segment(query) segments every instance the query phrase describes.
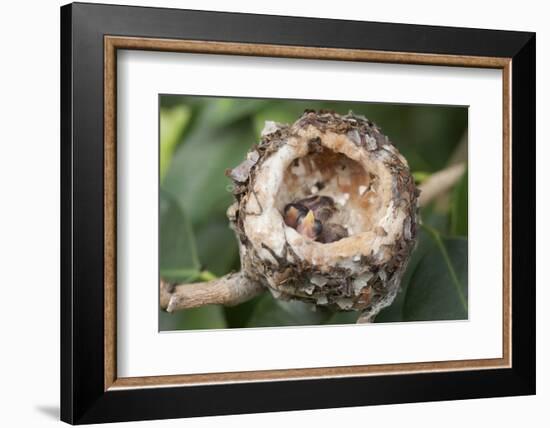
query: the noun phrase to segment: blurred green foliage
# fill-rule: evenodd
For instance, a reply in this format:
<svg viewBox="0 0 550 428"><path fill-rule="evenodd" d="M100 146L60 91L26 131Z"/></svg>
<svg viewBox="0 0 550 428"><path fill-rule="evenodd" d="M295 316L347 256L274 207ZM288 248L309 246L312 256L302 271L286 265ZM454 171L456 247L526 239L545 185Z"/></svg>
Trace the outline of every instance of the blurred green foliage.
<svg viewBox="0 0 550 428"><path fill-rule="evenodd" d="M425 181L431 174L445 167L459 154L466 160L464 147L459 146L467 131L467 108L460 107L291 100L227 98L169 95L162 95L160 113L160 274L168 280L189 282L209 279L240 269L236 238L229 228L225 212L233 198L224 171L239 164L250 147L257 141L266 119L291 124L307 109L329 109L344 114L350 110L367 117L380 126L407 159L417 182ZM401 290L393 304L378 315L375 322L394 322L467 318L467 272L468 182L467 173L448 194L421 210L422 222L418 242L402 282ZM313 308L300 302L285 302L276 300L268 292L236 307L209 306L170 314L160 311L160 330L202 329L354 323L359 315L353 312L331 312L323 308Z"/></svg>

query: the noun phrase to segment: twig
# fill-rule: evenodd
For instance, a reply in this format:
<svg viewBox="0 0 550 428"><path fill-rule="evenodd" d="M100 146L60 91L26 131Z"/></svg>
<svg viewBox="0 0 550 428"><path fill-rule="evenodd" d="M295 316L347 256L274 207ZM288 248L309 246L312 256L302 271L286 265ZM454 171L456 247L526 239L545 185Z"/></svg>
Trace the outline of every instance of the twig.
<svg viewBox="0 0 550 428"><path fill-rule="evenodd" d="M468 159L468 131L466 130L463 134L461 138L453 151L448 161L448 165L454 165L460 163L466 163Z"/></svg>
<svg viewBox="0 0 550 428"><path fill-rule="evenodd" d="M425 206L438 196L444 193L452 187L462 176L465 170L465 163L460 163L448 167L431 175L426 181L419 186L421 193L419 197L419 206Z"/></svg>
<svg viewBox="0 0 550 428"><path fill-rule="evenodd" d="M374 320L374 316L373 316L368 313L362 312L364 313L361 313L356 322L356 324L363 324L372 323Z"/></svg>
<svg viewBox="0 0 550 428"><path fill-rule="evenodd" d="M209 281L189 284L180 284L174 285L161 280L160 285L160 307L168 312L204 306L210 304L219 304L231 306L244 302L254 297L265 289L262 285L252 280L240 272L226 275L220 278Z"/></svg>

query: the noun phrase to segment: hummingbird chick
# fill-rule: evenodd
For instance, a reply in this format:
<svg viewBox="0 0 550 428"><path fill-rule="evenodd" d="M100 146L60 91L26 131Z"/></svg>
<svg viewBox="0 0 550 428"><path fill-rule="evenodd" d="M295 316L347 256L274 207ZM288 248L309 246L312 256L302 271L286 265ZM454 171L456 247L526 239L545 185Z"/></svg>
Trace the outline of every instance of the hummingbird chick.
<svg viewBox="0 0 550 428"><path fill-rule="evenodd" d="M307 215L303 216L298 219L298 223L296 229L299 233L314 240L318 238L321 233L323 228L321 222L315 218L313 211L308 210Z"/></svg>
<svg viewBox="0 0 550 428"><path fill-rule="evenodd" d="M336 208L333 199L327 196L311 196L286 205L284 211L284 220L286 225L295 229L301 234L319 242L326 243L333 242L348 236L348 232L346 228L340 225L333 223L326 223L336 211Z"/></svg>
<svg viewBox="0 0 550 428"><path fill-rule="evenodd" d="M334 223L327 223L329 224L324 224L321 232L319 235L317 240L322 243L327 243L334 242L349 236L348 231L344 226Z"/></svg>
<svg viewBox="0 0 550 428"><path fill-rule="evenodd" d="M301 204L313 211L315 218L323 222L327 221L336 211L336 207L334 201L331 197L325 196L320 196L316 195L297 201Z"/></svg>
<svg viewBox="0 0 550 428"><path fill-rule="evenodd" d="M298 225L299 220L303 217L306 216L309 210L303 205L299 203L290 203L285 206L284 213L284 220L286 225L295 229Z"/></svg>

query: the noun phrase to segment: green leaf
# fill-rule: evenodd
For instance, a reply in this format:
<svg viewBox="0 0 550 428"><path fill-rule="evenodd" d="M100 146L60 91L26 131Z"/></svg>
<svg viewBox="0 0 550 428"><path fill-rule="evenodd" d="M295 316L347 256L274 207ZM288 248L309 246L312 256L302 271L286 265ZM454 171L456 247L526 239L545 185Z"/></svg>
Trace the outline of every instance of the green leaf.
<svg viewBox="0 0 550 428"><path fill-rule="evenodd" d="M218 128L225 127L246 118L248 118L259 111L269 103L269 100L259 99L223 98L206 98L204 108L199 114L197 126L201 128L207 127L210 128Z"/></svg>
<svg viewBox="0 0 550 428"><path fill-rule="evenodd" d="M403 308L404 321L448 320L467 319L468 315L467 297L468 293L468 244L465 238L442 238L434 229L424 227L433 239L435 244L426 253L416 267L408 285Z"/></svg>
<svg viewBox="0 0 550 428"><path fill-rule="evenodd" d="M171 160L174 151L190 119L191 111L189 108L183 105L179 105L172 108L161 108L160 113L160 179L163 180Z"/></svg>
<svg viewBox="0 0 550 428"><path fill-rule="evenodd" d="M450 213L450 227L452 235L464 236L468 236L468 174L466 170L462 177L455 187L452 194L452 201Z"/></svg>
<svg viewBox="0 0 550 428"><path fill-rule="evenodd" d="M237 240L234 233L230 228L225 214L221 219L209 222L196 229L196 236L197 240L199 257L203 264L202 268L207 269L218 276L222 276L233 270L238 270L239 266L239 261Z"/></svg>
<svg viewBox="0 0 550 428"><path fill-rule="evenodd" d="M235 306L230 307L228 306L224 307L225 315L227 322L229 328L242 328L247 327L248 322L254 311L256 306L260 302L264 295L259 295L252 299Z"/></svg>
<svg viewBox="0 0 550 428"><path fill-rule="evenodd" d="M227 327L225 316L223 310L223 306L219 305L209 305L204 307L189 309L172 313L160 312L160 318L159 323L160 331L181 330L214 329L222 329Z"/></svg>
<svg viewBox="0 0 550 428"><path fill-rule="evenodd" d="M189 269L161 269L161 277L170 281L183 282L209 281L218 278L217 276L207 270Z"/></svg>
<svg viewBox="0 0 550 428"><path fill-rule="evenodd" d="M201 273L198 269L190 268L192 269L188 269L182 268L184 269L161 269L160 273L161 277L168 281L175 282L190 282L199 280Z"/></svg>
<svg viewBox="0 0 550 428"><path fill-rule="evenodd" d="M417 106L408 110L410 122L406 124L406 134L395 140L399 142L405 142L408 146L404 155L408 160L410 152L415 152L413 156L419 156L431 166L427 171L435 172L445 167L467 128L468 118L468 111L467 107L449 106ZM415 170L420 169L411 165ZM398 120L399 116L393 115Z"/></svg>
<svg viewBox="0 0 550 428"><path fill-rule="evenodd" d="M329 317L330 313L320 308L313 310L313 306L299 301L285 301L274 299L270 293L265 293L257 304L247 324L247 327L266 327L289 326L318 325Z"/></svg>
<svg viewBox="0 0 550 428"><path fill-rule="evenodd" d="M212 215L224 216L226 209L232 202L233 198L229 186L231 181L225 177L226 169L235 167L245 158L245 154L255 141L250 122L244 121L227 128L196 128L185 138L185 142L174 155L171 166L165 178L163 188L173 196L186 211L194 225L212 220Z"/></svg>
<svg viewBox="0 0 550 428"><path fill-rule="evenodd" d="M426 206L421 208L421 218L422 224L436 230L441 234L445 236L449 235L450 225L449 209L447 206L441 207L435 200Z"/></svg>
<svg viewBox="0 0 550 428"><path fill-rule="evenodd" d="M164 192L160 192L160 232L159 247L160 256L159 258L161 270L182 269L189 269L200 270L201 267L197 252L194 234L188 219L185 213L176 201Z"/></svg>
<svg viewBox="0 0 550 428"><path fill-rule="evenodd" d="M431 175L430 173L423 171L415 171L417 172L413 172L412 175L417 185L422 183L428 179Z"/></svg>
<svg viewBox="0 0 550 428"><path fill-rule="evenodd" d="M353 311L340 311L332 313L328 319L323 322L324 325L353 324L356 323L360 313Z"/></svg>
<svg viewBox="0 0 550 428"><path fill-rule="evenodd" d="M413 251L402 279L398 293L391 305L384 309L375 317L374 322L378 323L391 322L404 322L404 310L405 298L410 281L418 265L422 260L426 254L435 244L423 229L418 230L417 244L416 247Z"/></svg>

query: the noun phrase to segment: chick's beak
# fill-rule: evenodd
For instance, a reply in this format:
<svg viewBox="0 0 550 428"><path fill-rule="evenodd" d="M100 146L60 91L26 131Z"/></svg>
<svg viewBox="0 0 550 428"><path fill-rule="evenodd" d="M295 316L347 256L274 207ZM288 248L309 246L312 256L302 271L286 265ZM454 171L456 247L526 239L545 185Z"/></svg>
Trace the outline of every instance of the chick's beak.
<svg viewBox="0 0 550 428"><path fill-rule="evenodd" d="M336 209L334 201L331 197L325 196L320 196L316 195L301 200L298 202L308 209L313 211L315 217L322 222L326 221L335 213Z"/></svg>
<svg viewBox="0 0 550 428"><path fill-rule="evenodd" d="M312 239L316 239L322 231L322 225L320 221L315 219L314 214L312 210L308 210L307 214L305 216L299 217L298 222L296 229L299 233Z"/></svg>

